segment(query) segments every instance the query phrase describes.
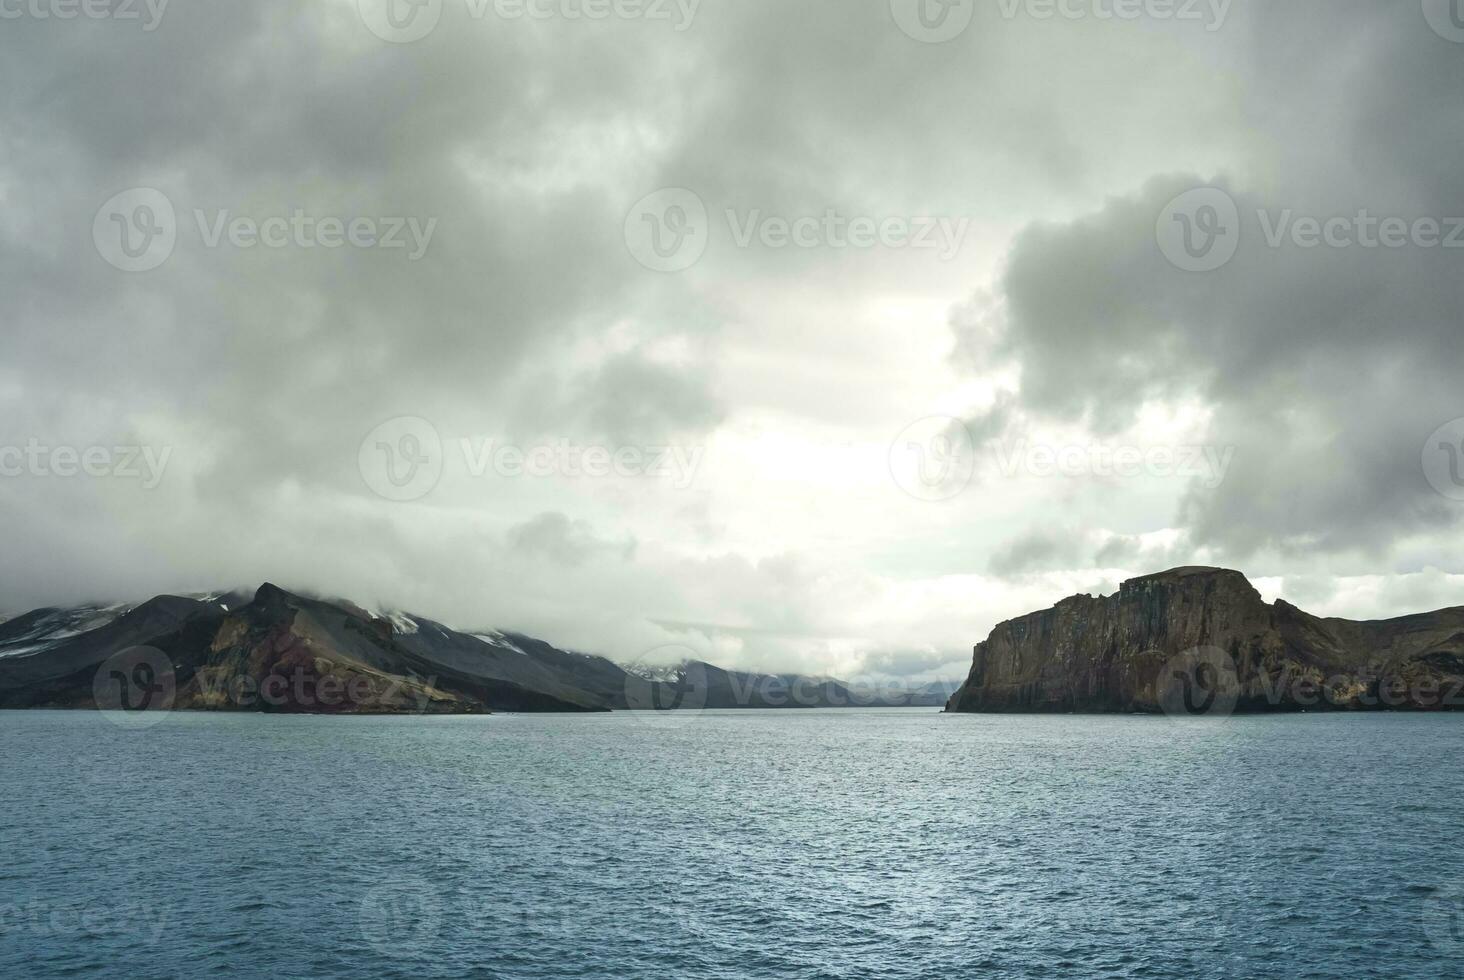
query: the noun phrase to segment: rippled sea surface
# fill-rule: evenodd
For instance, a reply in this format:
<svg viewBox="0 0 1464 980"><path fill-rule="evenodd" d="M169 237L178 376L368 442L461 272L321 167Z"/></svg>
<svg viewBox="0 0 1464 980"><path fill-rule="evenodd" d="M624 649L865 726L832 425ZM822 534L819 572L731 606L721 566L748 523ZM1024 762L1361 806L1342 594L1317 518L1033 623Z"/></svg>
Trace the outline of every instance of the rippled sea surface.
<svg viewBox="0 0 1464 980"><path fill-rule="evenodd" d="M1464 869L1464 718L1408 716L1262 718L1183 726L1163 719L951 717L927 710L738 712L651 716L340 719L176 714L148 731L121 731L97 713L0 713L4 799L0 812L0 976L796 978L1304 976L1458 977L1464 974L1459 878Z"/></svg>

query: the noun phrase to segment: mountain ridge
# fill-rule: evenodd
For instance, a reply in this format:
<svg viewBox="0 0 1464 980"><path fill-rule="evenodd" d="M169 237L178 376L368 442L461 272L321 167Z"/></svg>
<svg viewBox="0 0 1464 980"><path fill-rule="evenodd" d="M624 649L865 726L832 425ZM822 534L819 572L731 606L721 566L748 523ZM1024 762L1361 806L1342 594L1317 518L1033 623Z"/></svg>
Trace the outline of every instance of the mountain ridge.
<svg viewBox="0 0 1464 980"><path fill-rule="evenodd" d="M354 602L289 591L267 581L254 591L154 597L142 603L41 608L0 622L0 708L101 706L104 674L127 692L167 679L167 705L183 710L307 713L479 713L497 711L591 712L685 708L941 706L953 687L867 692L830 679L745 673L692 661L664 669L664 677L644 676L603 656L564 650L525 634L493 630L465 633L423 616L396 611L371 612Z"/></svg>

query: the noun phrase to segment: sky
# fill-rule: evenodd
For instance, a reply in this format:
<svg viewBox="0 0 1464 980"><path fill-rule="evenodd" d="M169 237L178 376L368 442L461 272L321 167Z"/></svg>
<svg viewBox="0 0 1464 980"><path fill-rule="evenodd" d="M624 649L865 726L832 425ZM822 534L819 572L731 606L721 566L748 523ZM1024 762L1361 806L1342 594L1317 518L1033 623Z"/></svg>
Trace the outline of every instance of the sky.
<svg viewBox="0 0 1464 980"><path fill-rule="evenodd" d="M0 0L0 609L277 583L477 629L511 629L629 661L674 646L730 667L923 680L964 676L974 646L1001 620L1179 564L1242 569L1263 593L1321 614L1375 619L1464 602L1459 520L1464 513L1464 250L1464 3L1451 0L611 0Z"/></svg>

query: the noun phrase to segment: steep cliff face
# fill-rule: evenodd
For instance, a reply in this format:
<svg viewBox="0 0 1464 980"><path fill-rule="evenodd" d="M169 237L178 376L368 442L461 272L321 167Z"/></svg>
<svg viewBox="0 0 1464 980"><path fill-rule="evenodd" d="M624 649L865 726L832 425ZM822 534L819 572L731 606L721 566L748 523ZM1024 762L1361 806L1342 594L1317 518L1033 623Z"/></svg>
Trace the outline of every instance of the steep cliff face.
<svg viewBox="0 0 1464 980"><path fill-rule="evenodd" d="M972 672L946 706L953 712L1171 712L1177 682L1216 688L1235 711L1353 710L1384 709L1439 710L1464 708L1464 609L1457 608L1390 621L1365 623L1314 617L1287 603L1266 604L1242 573L1214 568L1182 568L1125 582L1116 596L1076 596L1053 607L999 625L987 640L976 647Z"/></svg>

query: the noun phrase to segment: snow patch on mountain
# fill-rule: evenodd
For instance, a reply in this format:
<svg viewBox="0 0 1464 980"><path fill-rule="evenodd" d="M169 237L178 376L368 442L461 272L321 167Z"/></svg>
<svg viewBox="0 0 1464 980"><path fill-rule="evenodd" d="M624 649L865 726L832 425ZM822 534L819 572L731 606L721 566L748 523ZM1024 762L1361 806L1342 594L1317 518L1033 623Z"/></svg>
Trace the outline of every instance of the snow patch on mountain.
<svg viewBox="0 0 1464 980"><path fill-rule="evenodd" d="M492 646L504 649L523 656L530 656L512 641L502 632L494 630L487 633L471 634L476 638Z"/></svg>
<svg viewBox="0 0 1464 980"><path fill-rule="evenodd" d="M125 603L106 606L88 606L53 610L38 619L25 633L7 638L0 646L0 657L23 656L43 652L64 641L105 626L131 611L131 606Z"/></svg>
<svg viewBox="0 0 1464 980"><path fill-rule="evenodd" d="M386 613L385 618L390 622L395 632L401 635L416 635L420 629L419 624L409 616L399 612Z"/></svg>
<svg viewBox="0 0 1464 980"><path fill-rule="evenodd" d="M652 683L674 683L683 679L691 662L685 660L679 663L668 665L659 665L640 663L618 664L625 672Z"/></svg>

